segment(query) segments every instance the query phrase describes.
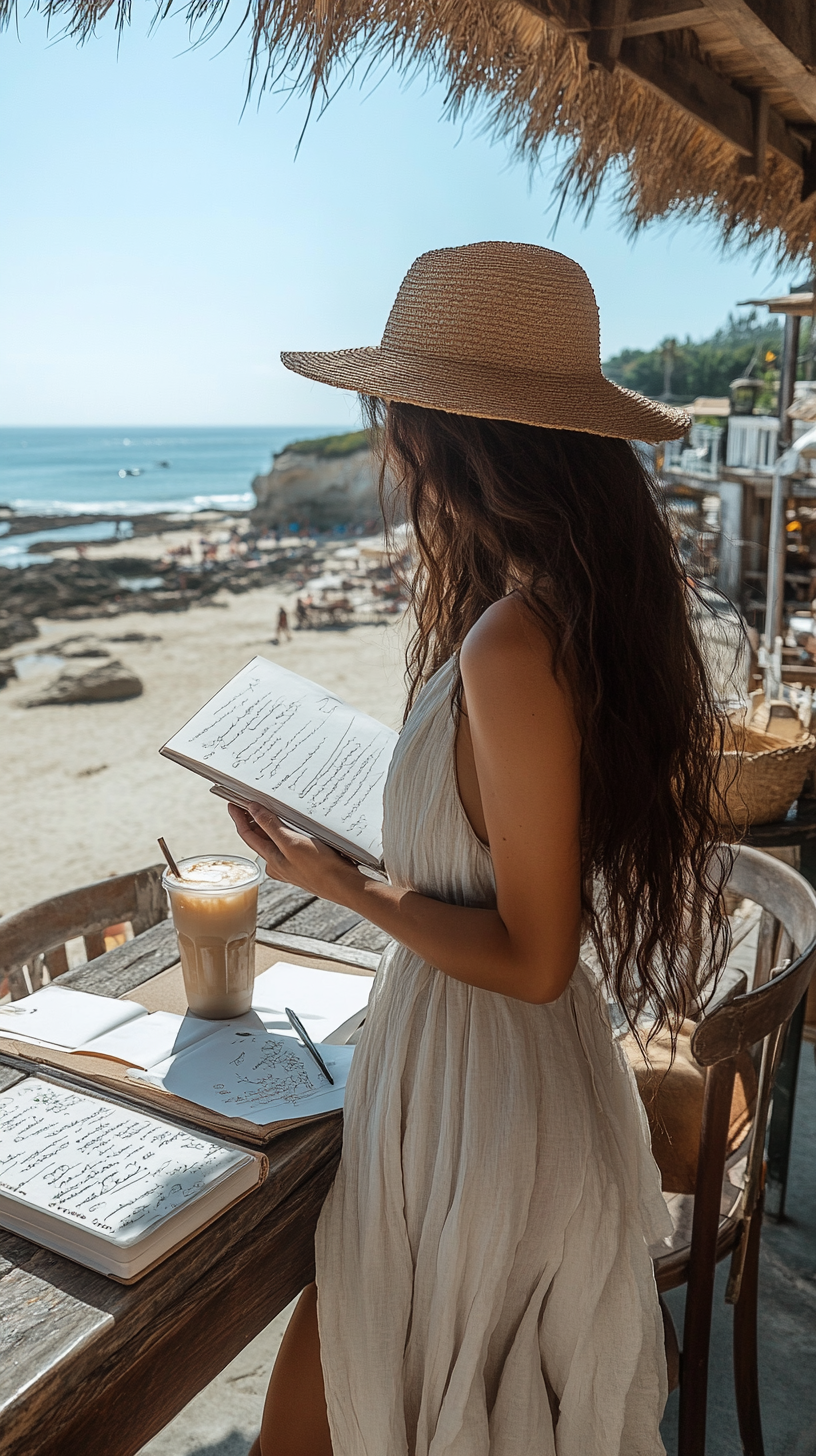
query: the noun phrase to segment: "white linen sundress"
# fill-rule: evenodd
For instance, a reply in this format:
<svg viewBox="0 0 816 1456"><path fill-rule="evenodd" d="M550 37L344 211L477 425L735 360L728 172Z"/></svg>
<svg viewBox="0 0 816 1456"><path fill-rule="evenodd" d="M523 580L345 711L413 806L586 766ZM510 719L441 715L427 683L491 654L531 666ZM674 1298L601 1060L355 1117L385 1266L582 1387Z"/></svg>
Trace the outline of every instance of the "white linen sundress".
<svg viewBox="0 0 816 1456"><path fill-rule="evenodd" d="M647 1243L661 1241L670 1227L635 1082L613 1038L605 1002L590 971L580 961L564 994L541 1007L457 982L398 944L384 955L348 1081L342 1161L320 1218L315 1242L319 1329L333 1456L658 1456L665 1451L658 1430L667 1392L662 1322ZM492 858L467 821L456 783L452 660L426 684L400 735L385 790L384 850L391 882L457 905L495 905Z"/></svg>

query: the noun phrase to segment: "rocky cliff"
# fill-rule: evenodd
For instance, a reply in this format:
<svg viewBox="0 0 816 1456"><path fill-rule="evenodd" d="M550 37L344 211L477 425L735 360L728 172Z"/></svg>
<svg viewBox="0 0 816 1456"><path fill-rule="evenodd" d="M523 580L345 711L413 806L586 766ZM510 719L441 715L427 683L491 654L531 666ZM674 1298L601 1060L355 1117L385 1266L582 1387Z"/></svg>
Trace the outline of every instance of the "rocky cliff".
<svg viewBox="0 0 816 1456"><path fill-rule="evenodd" d="M371 451L368 432L360 431L316 440L295 442L273 457L272 471L255 477L251 485L258 503L251 516L256 523L285 528L294 523L327 531L338 525L367 526L376 528L380 520L378 497L378 466Z"/></svg>

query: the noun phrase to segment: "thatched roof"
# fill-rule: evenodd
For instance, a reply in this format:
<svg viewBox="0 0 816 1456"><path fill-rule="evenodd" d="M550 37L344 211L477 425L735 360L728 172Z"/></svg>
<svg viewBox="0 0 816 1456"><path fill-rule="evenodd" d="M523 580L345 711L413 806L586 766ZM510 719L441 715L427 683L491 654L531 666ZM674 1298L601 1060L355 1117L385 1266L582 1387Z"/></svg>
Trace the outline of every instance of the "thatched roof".
<svg viewBox="0 0 816 1456"><path fill-rule="evenodd" d="M607 174L618 178L619 211L633 231L657 216L712 217L726 242L757 243L782 257L802 259L811 253L816 234L816 124L816 31L810 0L636 0L245 0L231 8L228 0L159 0L160 16L183 5L197 34L222 22L249 30L256 87L306 89L320 106L349 68L384 62L405 71L421 66L446 83L450 114L478 106L494 133L510 139L520 155L534 163L548 137L561 144L556 191L562 201L590 209ZM40 7L81 37L112 9L120 26L129 20L130 0L35 0ZM0 0L0 16L15 2Z"/></svg>

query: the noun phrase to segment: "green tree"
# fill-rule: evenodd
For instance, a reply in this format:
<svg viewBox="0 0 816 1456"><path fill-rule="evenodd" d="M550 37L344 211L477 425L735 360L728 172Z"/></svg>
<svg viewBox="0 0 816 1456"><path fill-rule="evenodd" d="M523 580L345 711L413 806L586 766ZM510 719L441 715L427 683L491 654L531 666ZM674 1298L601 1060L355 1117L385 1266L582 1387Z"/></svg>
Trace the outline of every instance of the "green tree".
<svg viewBox="0 0 816 1456"><path fill-rule="evenodd" d="M727 322L708 339L696 342L687 337L683 342L665 339L652 350L626 349L604 362L603 371L613 382L653 397L663 395L666 352L673 350L671 374L671 391L674 396L689 401L699 396L726 396L733 379L744 375L749 368L754 376L765 379L770 388L777 370L782 341L782 327L778 318L772 314L759 321L755 309L742 316L729 315Z"/></svg>

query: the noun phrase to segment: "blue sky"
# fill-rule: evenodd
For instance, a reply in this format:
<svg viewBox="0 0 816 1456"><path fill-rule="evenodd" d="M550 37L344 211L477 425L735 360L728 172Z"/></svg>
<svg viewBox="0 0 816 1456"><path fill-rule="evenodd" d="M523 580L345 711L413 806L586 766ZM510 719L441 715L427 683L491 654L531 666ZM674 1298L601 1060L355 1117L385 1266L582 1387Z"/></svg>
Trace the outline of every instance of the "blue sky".
<svg viewBox="0 0 816 1456"><path fill-rule="evenodd" d="M418 252L489 237L542 243L574 256L590 273L600 304L604 355L627 345L651 346L667 334L706 336L741 298L795 281L745 254L723 259L714 232L702 225L657 224L631 245L604 204L587 227L564 215L553 239L552 165L531 181L526 167L479 132L478 119L456 125L441 121L443 90L416 78L409 87L388 73L377 87L346 86L321 118L312 120L296 157L306 102L268 96L244 110L246 44L242 35L219 54L228 34L190 51L185 27L175 16L148 35L151 8L136 2L134 23L118 45L109 21L87 45L49 40L42 17L29 14L0 36L0 135L13 140L0 157L0 424L344 424L357 418L355 398L289 375L277 360L281 349L376 344L401 277Z"/></svg>

